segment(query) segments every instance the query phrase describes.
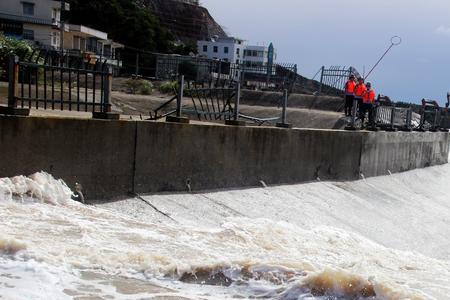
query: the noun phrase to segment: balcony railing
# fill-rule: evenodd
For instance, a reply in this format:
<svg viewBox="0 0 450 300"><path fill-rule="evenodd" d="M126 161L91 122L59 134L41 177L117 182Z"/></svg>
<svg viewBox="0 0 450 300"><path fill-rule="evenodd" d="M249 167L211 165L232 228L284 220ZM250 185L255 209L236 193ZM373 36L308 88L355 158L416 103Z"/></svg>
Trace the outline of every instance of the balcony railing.
<svg viewBox="0 0 450 300"><path fill-rule="evenodd" d="M13 14L0 13L0 18L14 21L28 23L43 25L53 25L52 20L53 19L46 19L36 18L31 16L11 15Z"/></svg>

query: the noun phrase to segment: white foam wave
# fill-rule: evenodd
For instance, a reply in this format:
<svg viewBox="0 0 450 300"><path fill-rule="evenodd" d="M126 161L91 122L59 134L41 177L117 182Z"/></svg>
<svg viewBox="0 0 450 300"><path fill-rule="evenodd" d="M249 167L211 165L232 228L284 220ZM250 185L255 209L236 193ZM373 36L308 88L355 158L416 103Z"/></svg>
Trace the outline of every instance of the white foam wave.
<svg viewBox="0 0 450 300"><path fill-rule="evenodd" d="M29 176L18 176L11 178L0 178L0 201L16 200L25 201L38 201L42 203L57 204L65 203L69 198L70 200L71 191L63 181L54 179L50 174L44 172L40 172Z"/></svg>
<svg viewBox="0 0 450 300"><path fill-rule="evenodd" d="M4 239L0 237L0 254L13 255L20 251L25 250L27 246L23 243L14 239Z"/></svg>
<svg viewBox="0 0 450 300"><path fill-rule="evenodd" d="M318 225L322 221L303 226L292 217L291 221L279 221L284 217L280 212L293 213L299 207L311 209L295 217L301 219L312 213L316 218L323 218L330 209L315 209L320 203L301 204L290 200L288 193L300 193L305 202L314 198L309 195L322 195L335 198L325 202L329 204L344 194L343 199L350 202L360 201L356 197L363 185L372 192L386 186L386 181L399 180L399 177L383 179L384 186L375 179L369 179L363 183L335 183L346 187L344 192L326 183L280 188L257 189L252 191L210 193L203 195L165 196L168 204L176 202L185 206L183 211L164 206L162 211L171 212L175 222L165 217L140 219L126 215L127 205L131 204L135 212L146 214L153 208L136 206L141 200L131 200L101 207L85 206L70 200L70 191L65 184L44 173L38 173L31 176L0 179L0 216L3 240L7 241L2 259L9 268L0 268L0 292L8 284L24 293L23 299L48 299L35 297L34 291L41 287L50 293L91 297L139 299L150 281L170 289L154 289L151 295L175 295L206 299L218 299L263 297L283 300L334 297L345 299L372 298L389 300L412 299L443 299L450 294L450 262L428 257L417 252L394 250L350 230L345 220L334 219L335 227ZM194 213L187 197L195 197L204 210L190 220L183 213ZM27 289L2 275L19 274L32 287ZM86 270L94 271L96 279L82 277ZM221 202L215 198L225 194L232 195ZM226 206L234 203L243 203L242 208ZM105 209L118 206L120 213ZM210 217L221 221L211 226ZM253 212L245 206L253 201ZM32 264L34 272L28 272L27 264ZM51 279L59 274L62 279L58 282ZM196 222L201 214L206 222ZM377 219L367 221L376 227ZM45 280L32 281L42 275ZM251 213L258 213L260 218L254 217ZM157 196L146 199L164 199ZM272 205L263 199L272 199ZM10 246L16 243L24 246ZM250 192L255 195L247 197Z"/></svg>

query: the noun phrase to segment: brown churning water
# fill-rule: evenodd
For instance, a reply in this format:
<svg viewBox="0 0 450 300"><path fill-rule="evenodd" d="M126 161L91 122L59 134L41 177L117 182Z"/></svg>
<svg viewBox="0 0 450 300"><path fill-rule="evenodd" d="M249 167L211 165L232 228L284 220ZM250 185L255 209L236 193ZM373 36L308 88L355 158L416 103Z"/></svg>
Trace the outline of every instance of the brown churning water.
<svg viewBox="0 0 450 300"><path fill-rule="evenodd" d="M450 294L450 253L448 246L450 212L449 193L450 166L442 166L354 182L321 182L308 184L197 194L158 195L126 200L95 206L86 206L70 200L71 191L64 183L45 173L0 179L0 299L244 299L253 298L286 300L311 299L447 299Z"/></svg>

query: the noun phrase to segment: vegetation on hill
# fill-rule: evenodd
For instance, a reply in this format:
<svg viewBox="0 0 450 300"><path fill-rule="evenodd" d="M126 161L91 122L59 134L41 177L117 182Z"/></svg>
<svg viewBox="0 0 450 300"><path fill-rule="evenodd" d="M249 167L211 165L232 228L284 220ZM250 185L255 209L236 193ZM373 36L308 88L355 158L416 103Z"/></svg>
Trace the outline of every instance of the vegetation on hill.
<svg viewBox="0 0 450 300"><path fill-rule="evenodd" d="M26 54L30 53L32 50L31 46L27 42L7 37L0 33L0 78L4 80L7 76L6 71L8 70L9 62L9 55L14 54L19 56L23 56Z"/></svg>
<svg viewBox="0 0 450 300"><path fill-rule="evenodd" d="M136 5L134 0L97 0L93 1L77 0L70 0L71 6L71 11L67 13L67 17L73 24L82 24L108 33L109 37L128 46L143 50L163 52L172 52L174 49L173 37L166 29L162 27L157 17L152 14L149 10L139 9Z"/></svg>

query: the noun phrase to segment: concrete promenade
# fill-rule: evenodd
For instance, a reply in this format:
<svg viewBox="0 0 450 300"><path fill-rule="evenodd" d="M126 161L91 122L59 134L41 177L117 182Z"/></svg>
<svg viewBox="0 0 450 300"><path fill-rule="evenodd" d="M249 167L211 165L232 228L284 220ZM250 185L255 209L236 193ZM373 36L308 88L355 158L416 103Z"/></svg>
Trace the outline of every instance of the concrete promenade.
<svg viewBox="0 0 450 300"><path fill-rule="evenodd" d="M449 133L415 132L351 132L335 130L280 129L276 128L248 127L243 128L214 125L185 125L160 122L132 121L108 121L88 119L21 117L1 116L0 121L0 178L45 171L67 182L71 188L75 182L81 183L88 199L109 199L133 193L150 193L216 189L258 186L262 181L268 185L300 183L317 180L356 180L365 177L382 175L435 165L448 163Z"/></svg>

